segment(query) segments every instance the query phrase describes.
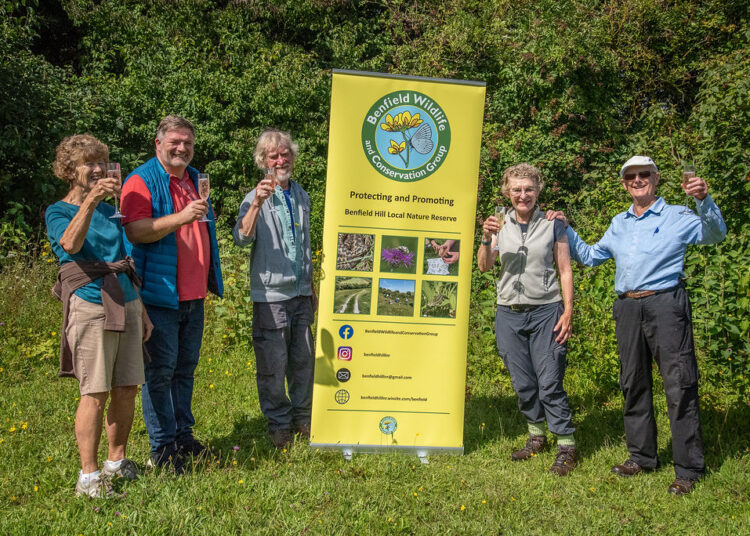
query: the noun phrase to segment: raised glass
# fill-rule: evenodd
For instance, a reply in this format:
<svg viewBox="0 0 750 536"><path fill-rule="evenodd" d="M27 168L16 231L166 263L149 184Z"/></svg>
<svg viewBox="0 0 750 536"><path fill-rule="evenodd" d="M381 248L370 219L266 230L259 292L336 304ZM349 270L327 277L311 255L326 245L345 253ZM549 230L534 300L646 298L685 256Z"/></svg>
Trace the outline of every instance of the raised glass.
<svg viewBox="0 0 750 536"><path fill-rule="evenodd" d="M689 181L696 176L696 171L693 162L685 159L682 163L682 187L687 188ZM689 206L690 196L687 196L685 205L684 209L679 213L683 214L689 214L693 213Z"/></svg>
<svg viewBox="0 0 750 536"><path fill-rule="evenodd" d="M198 173L198 192L202 200L208 200L210 193L210 181L208 173ZM212 221L205 214L198 222L208 222Z"/></svg>
<svg viewBox="0 0 750 536"><path fill-rule="evenodd" d="M497 218L499 225L499 229L496 235L496 244L493 250L499 250L499 246L500 232L501 231L505 221L506 209L504 206L498 205L495 208L495 217Z"/></svg>
<svg viewBox="0 0 750 536"><path fill-rule="evenodd" d="M120 166L119 162L107 162L106 177L109 178L113 178L117 179L120 184L122 184L121 177L121 173ZM110 219L121 219L125 216L120 212L119 207L118 195L114 196L115 209L115 213L110 216Z"/></svg>

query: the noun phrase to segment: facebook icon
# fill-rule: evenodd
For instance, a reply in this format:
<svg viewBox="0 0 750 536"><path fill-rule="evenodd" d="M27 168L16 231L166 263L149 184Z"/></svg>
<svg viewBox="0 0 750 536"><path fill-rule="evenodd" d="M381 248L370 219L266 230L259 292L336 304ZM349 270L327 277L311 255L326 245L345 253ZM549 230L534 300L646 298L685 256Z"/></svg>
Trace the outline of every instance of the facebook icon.
<svg viewBox="0 0 750 536"><path fill-rule="evenodd" d="M342 325L339 331L339 334L342 339L349 339L353 336L354 332L353 328L349 325Z"/></svg>

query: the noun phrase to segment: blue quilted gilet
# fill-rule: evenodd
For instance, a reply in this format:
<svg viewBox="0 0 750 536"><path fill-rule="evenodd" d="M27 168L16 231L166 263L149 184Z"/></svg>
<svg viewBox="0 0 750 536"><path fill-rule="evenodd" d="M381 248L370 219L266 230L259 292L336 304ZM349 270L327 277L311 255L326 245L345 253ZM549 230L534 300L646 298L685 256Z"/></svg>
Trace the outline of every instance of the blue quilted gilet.
<svg viewBox="0 0 750 536"><path fill-rule="evenodd" d="M175 233L171 233L158 241L150 243L132 244L124 237L127 253L133 257L138 275L142 280L141 295L144 302L149 305L173 309L178 309L179 299L177 289L177 249ZM152 196L152 217L156 219L174 213L174 206L169 190L169 173L165 171L158 159L154 157L131 172L125 182L135 175L141 177ZM209 219L208 226L210 242L211 260L208 281L208 290L221 297L223 296L223 285L215 223L215 217L209 200ZM197 180L198 170L189 166L187 171L197 190Z"/></svg>

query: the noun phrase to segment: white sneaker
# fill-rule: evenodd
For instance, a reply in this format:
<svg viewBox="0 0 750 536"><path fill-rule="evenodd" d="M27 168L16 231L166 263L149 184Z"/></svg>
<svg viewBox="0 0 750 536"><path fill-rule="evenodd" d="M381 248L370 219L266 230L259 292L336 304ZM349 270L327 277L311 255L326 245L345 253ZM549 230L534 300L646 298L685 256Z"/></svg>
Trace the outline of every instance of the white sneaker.
<svg viewBox="0 0 750 536"><path fill-rule="evenodd" d="M101 499L120 498L122 495L114 491L110 480L102 475L90 478L87 484L83 483L80 476L75 487L75 492L77 497L86 496L93 498Z"/></svg>
<svg viewBox="0 0 750 536"><path fill-rule="evenodd" d="M102 466L102 476L110 479L119 478L130 481L137 480L139 473L136 463L129 459L123 458L119 466L116 470L112 470L107 462L105 461Z"/></svg>

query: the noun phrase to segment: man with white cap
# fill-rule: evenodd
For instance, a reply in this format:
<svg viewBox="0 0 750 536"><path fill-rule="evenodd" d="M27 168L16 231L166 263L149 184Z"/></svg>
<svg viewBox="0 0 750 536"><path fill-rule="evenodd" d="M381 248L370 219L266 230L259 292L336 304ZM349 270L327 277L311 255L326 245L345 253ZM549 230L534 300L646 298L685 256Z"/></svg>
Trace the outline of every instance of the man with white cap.
<svg viewBox="0 0 750 536"><path fill-rule="evenodd" d="M613 308L620 361L620 384L624 397L624 423L629 459L611 469L613 473L625 478L657 468L657 436L652 397L652 359L656 361L663 379L672 434L673 455L676 478L667 490L672 494L681 495L691 492L705 470L698 404L698 372L694 348L690 304L682 277L685 251L688 245L719 243L726 234L726 227L719 209L708 194L707 183L699 177L693 177L683 188L686 194L696 199L697 215L681 206L669 205L655 193L660 177L656 164L647 156L633 156L620 169L621 183L634 201L627 211L616 215L602 238L594 245L586 244L570 226L567 231L572 257L583 265L596 266L613 257L616 263L615 287L618 297Z"/></svg>

